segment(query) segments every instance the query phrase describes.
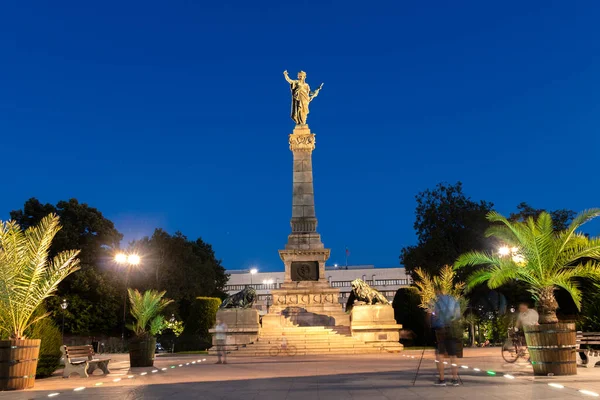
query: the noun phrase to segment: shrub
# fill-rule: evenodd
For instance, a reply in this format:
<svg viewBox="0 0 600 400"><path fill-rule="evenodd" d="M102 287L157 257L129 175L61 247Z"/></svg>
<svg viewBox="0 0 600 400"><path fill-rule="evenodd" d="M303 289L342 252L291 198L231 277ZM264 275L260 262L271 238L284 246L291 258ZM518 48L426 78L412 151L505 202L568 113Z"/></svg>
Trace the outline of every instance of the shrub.
<svg viewBox="0 0 600 400"><path fill-rule="evenodd" d="M40 350L36 373L36 377L41 378L51 376L60 366L61 353L60 348L62 344L62 337L61 332L54 322L51 318L44 318L31 326L27 331L27 336L34 339L41 339Z"/></svg>
<svg viewBox="0 0 600 400"><path fill-rule="evenodd" d="M222 303L221 299L214 297L198 297L191 305L189 314L184 325L185 327L182 335L176 342L177 351L186 350L203 350L211 346L212 339L209 330L213 327L216 321L216 315L220 305Z"/></svg>

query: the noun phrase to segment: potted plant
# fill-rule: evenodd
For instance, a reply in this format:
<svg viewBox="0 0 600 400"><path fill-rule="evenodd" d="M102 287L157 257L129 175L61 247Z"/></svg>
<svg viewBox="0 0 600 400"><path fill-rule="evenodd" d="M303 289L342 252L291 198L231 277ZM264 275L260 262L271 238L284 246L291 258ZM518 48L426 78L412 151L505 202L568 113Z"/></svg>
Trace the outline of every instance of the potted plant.
<svg viewBox="0 0 600 400"><path fill-rule="evenodd" d="M78 268L79 261L78 257L79 251L71 250L61 252L50 260L49 253L52 240L60 229L58 216L51 214L42 219L38 225L30 227L24 231L15 221L0 222L0 340L0 355L0 390L10 390L32 388L34 385L41 340L27 338L25 333L28 327L50 314L46 313L35 316L36 311L45 299L53 295L59 283Z"/></svg>
<svg viewBox="0 0 600 400"><path fill-rule="evenodd" d="M436 293L438 292L444 295L448 295L454 298L460 306L461 315L463 315L468 303L463 296L463 292L466 284L462 282L454 282L456 274L452 267L448 266L443 266L440 271L439 276L432 276L420 268L416 268L414 272L417 274L418 278L413 289L419 294L421 301L419 306L425 310L430 317L431 313L431 309L435 302L437 297ZM462 335L457 342L457 357L462 359L464 345ZM462 326L464 325L462 320L457 323Z"/></svg>
<svg viewBox="0 0 600 400"><path fill-rule="evenodd" d="M166 325L165 317L159 313L173 300L163 298L167 291L159 292L155 290L148 290L142 294L138 290L132 289L128 289L128 293L131 306L131 314L136 321L128 327L134 332L135 336L129 343L130 367L149 367L153 365L156 347L156 336Z"/></svg>
<svg viewBox="0 0 600 400"><path fill-rule="evenodd" d="M513 222L495 212L488 213L487 219L494 224L486 231L486 236L497 238L504 242L509 250L497 255L481 252L471 252L461 255L455 264L455 268L462 268L468 266L485 266L469 276L467 280L467 287L471 288L486 281L491 290L511 281L521 281L529 287L529 291L536 301L540 317L538 326L524 328L526 340L530 350L531 359L535 375L576 375L576 340L575 323L559 323L556 313L558 306L554 293L559 287L568 292L577 307L581 309L582 297L576 279L585 278L600 280L600 238L589 238L585 235L577 232L581 225L600 215L600 209L592 209L580 213L564 231L554 231L552 217L547 212L542 212L535 221L532 217L523 222Z"/></svg>

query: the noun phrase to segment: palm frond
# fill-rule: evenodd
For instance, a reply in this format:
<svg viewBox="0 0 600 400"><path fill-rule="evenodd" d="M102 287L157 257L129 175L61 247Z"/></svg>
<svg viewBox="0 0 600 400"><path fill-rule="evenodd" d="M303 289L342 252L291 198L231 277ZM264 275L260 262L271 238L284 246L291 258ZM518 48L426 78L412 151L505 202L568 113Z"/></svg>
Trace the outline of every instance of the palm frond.
<svg viewBox="0 0 600 400"><path fill-rule="evenodd" d="M142 294L136 289L129 288L128 291L129 298L131 305L131 314L134 318L135 322L132 329L136 335L141 336L152 332L153 324L158 322L153 322L163 309L168 305L174 301L172 300L163 298L167 291L148 290Z"/></svg>
<svg viewBox="0 0 600 400"><path fill-rule="evenodd" d="M67 251L59 253L53 260L48 261L48 255L53 238L60 229L58 216L51 214L42 219L38 225L30 227L24 232L15 221L1 222L0 235L0 325L7 327L12 338L23 338L27 326L47 315L31 320L36 310L45 299L53 295L59 283L71 273L77 270L79 261L77 257L79 251Z"/></svg>

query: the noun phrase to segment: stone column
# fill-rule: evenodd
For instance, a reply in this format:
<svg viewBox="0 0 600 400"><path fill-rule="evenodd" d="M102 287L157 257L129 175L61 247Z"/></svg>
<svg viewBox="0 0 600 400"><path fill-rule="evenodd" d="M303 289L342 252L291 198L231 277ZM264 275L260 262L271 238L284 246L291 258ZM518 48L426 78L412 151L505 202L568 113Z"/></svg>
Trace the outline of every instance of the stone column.
<svg viewBox="0 0 600 400"><path fill-rule="evenodd" d="M285 284L289 284L293 281L299 282L300 277L293 271L292 262L303 262L304 266L294 271L306 271L307 279L302 281L303 287L310 281L322 283L326 282L325 269L325 263L329 256L329 249L325 249L320 236L317 232L317 220L315 210L312 164L312 153L315 148L315 135L311 133L308 125L297 125L294 130L289 136L289 143L290 149L293 153L293 188L291 230L285 250L280 250L280 255L285 265ZM316 264L316 271L312 268Z"/></svg>

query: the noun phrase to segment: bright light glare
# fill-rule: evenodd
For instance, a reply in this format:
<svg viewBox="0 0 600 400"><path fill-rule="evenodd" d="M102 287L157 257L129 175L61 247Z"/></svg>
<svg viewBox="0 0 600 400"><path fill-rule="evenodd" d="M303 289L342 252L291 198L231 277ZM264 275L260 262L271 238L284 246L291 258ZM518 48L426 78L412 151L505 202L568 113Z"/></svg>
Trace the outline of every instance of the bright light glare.
<svg viewBox="0 0 600 400"><path fill-rule="evenodd" d="M135 254L132 254L127 256L127 262L132 265L139 265L141 260L139 256Z"/></svg>
<svg viewBox="0 0 600 400"><path fill-rule="evenodd" d="M59 395L61 393L52 393L48 394L48 397L54 397Z"/></svg>
<svg viewBox="0 0 600 400"><path fill-rule="evenodd" d="M158 372L158 370L152 370L152 373L154 373Z"/></svg>
<svg viewBox="0 0 600 400"><path fill-rule="evenodd" d="M76 391L81 391L85 389L85 387L78 387L72 390Z"/></svg>
<svg viewBox="0 0 600 400"><path fill-rule="evenodd" d="M165 367L160 370L165 371L168 369Z"/></svg>
<svg viewBox="0 0 600 400"><path fill-rule="evenodd" d="M512 247L511 250L512 253L517 253L519 249L517 248L519 247Z"/></svg>
<svg viewBox="0 0 600 400"><path fill-rule="evenodd" d="M453 364L455 363L451 364L451 366L456 367L457 367L457 364Z"/></svg>
<svg viewBox="0 0 600 400"><path fill-rule="evenodd" d="M500 248L499 247L498 251L501 256L506 256L510 254L510 249L508 247L504 246Z"/></svg>
<svg viewBox="0 0 600 400"><path fill-rule="evenodd" d="M598 393L582 389L583 390L579 390L580 393L591 396L596 397L600 396Z"/></svg>
<svg viewBox="0 0 600 400"><path fill-rule="evenodd" d="M504 377L508 379L515 379L515 377L509 374L505 374Z"/></svg>
<svg viewBox="0 0 600 400"><path fill-rule="evenodd" d="M478 368L474 368L473 370L477 372L478 372L482 371Z"/></svg>
<svg viewBox="0 0 600 400"><path fill-rule="evenodd" d="M461 368L468 369L469 367L465 365L462 365Z"/></svg>
<svg viewBox="0 0 600 400"><path fill-rule="evenodd" d="M555 388L562 389L564 388L564 386L560 384L556 383L549 383L548 385Z"/></svg>
<svg viewBox="0 0 600 400"><path fill-rule="evenodd" d="M147 372L143 372L139 375L143 376L147 374Z"/></svg>
<svg viewBox="0 0 600 400"><path fill-rule="evenodd" d="M127 255L123 253L119 253L115 255L115 260L117 263L122 264L127 262Z"/></svg>
<svg viewBox="0 0 600 400"><path fill-rule="evenodd" d="M134 375L128 375L127 377L130 379L134 378Z"/></svg>
<svg viewBox="0 0 600 400"><path fill-rule="evenodd" d="M250 271L250 273L254 275L255 274L259 271L255 268L252 268Z"/></svg>
<svg viewBox="0 0 600 400"><path fill-rule="evenodd" d="M103 382L97 382L95 385L95 386L99 386L103 385Z"/></svg>
<svg viewBox="0 0 600 400"><path fill-rule="evenodd" d="M112 380L114 381L112 382L117 382L121 381L121 378L116 378Z"/></svg>

